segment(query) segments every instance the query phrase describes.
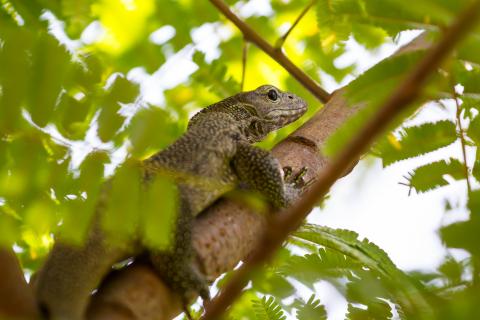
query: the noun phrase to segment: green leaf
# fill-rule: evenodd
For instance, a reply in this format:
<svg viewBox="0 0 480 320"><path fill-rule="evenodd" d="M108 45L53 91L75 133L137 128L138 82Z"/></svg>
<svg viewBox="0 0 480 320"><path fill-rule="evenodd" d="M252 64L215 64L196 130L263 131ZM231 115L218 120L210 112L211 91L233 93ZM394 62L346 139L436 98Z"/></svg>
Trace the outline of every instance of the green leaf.
<svg viewBox="0 0 480 320"><path fill-rule="evenodd" d="M175 120L167 111L155 107L151 107L147 109L143 109L136 113L136 114L132 120L128 130L132 148L131 153L135 156L141 158L153 151L157 151L162 149L171 144L181 134L184 129L179 127Z"/></svg>
<svg viewBox="0 0 480 320"><path fill-rule="evenodd" d="M233 77L227 75L227 68L220 60L216 60L209 64L206 63L204 54L198 51L193 55L193 60L199 67L198 71L193 74L193 80L200 83L210 89L222 99L234 95L240 91L240 84L236 82Z"/></svg>
<svg viewBox="0 0 480 320"><path fill-rule="evenodd" d="M446 276L449 281L449 285L454 285L460 283L462 279L463 269L463 267L461 263L452 258L447 258L438 269L442 274Z"/></svg>
<svg viewBox="0 0 480 320"><path fill-rule="evenodd" d="M453 69L454 75L454 79L460 83L463 87L463 95L468 94L476 94L480 93L480 67L476 66L477 65L470 66L470 70L467 70L464 62L459 62L461 63L456 63Z"/></svg>
<svg viewBox="0 0 480 320"><path fill-rule="evenodd" d="M392 314L390 306L384 301L377 299L376 301L368 305L366 309L356 307L351 304L348 305L348 311L346 319L351 320L387 319L392 319Z"/></svg>
<svg viewBox="0 0 480 320"><path fill-rule="evenodd" d="M459 248L464 249L470 252L475 255L480 255L480 249L478 245L480 238L480 220L478 212L472 212L471 219L467 221L464 221L451 224L445 227L441 228L440 232L442 239L447 246L451 248ZM471 196L480 197L480 191L475 191Z"/></svg>
<svg viewBox="0 0 480 320"><path fill-rule="evenodd" d="M480 115L477 115L470 123L468 128L467 131L467 135L478 145L480 145Z"/></svg>
<svg viewBox="0 0 480 320"><path fill-rule="evenodd" d="M256 299L252 300L253 309L254 309L257 320L285 320L286 318L285 314L280 306L276 301L274 297L270 296L271 297L264 297L261 299Z"/></svg>
<svg viewBox="0 0 480 320"><path fill-rule="evenodd" d="M109 235L117 242L122 242L131 239L135 237L139 221L141 184L142 174L140 165L137 161L127 160L117 171L110 183L112 187L108 193L108 198L106 208L106 212L102 217L102 225Z"/></svg>
<svg viewBox="0 0 480 320"><path fill-rule="evenodd" d="M124 123L125 118L118 113L121 107L118 103L112 102L107 102L101 110L98 120L98 135L103 142L107 142L111 140Z"/></svg>
<svg viewBox="0 0 480 320"><path fill-rule="evenodd" d="M115 79L108 91L107 99L111 102L119 102L126 103L133 102L139 94L139 88L138 84L133 83L124 77L119 75L115 77Z"/></svg>
<svg viewBox="0 0 480 320"><path fill-rule="evenodd" d="M0 132L4 133L14 131L17 127L19 122L21 111L21 107L27 93L27 88L30 65L28 57L28 51L32 43L33 36L25 30L21 30L10 28L4 28L0 27L0 37L3 41L3 45L0 48L0 84L1 88L0 101Z"/></svg>
<svg viewBox="0 0 480 320"><path fill-rule="evenodd" d="M57 127L62 134L70 139L77 140L83 139L89 127L91 105L87 99L78 100L66 94L62 96L56 112L57 122L56 120Z"/></svg>
<svg viewBox="0 0 480 320"><path fill-rule="evenodd" d="M417 63L423 54L423 52L414 52L395 56L384 60L367 71L349 84L346 91L346 95L349 105L355 106L358 110L350 117L343 124L334 134L329 137L323 147L323 151L327 156L332 156L338 153L358 132L363 126L378 110L381 105L402 80L406 72ZM396 126L400 125L399 118L395 124L391 126L391 130ZM401 115L405 117L407 113Z"/></svg>
<svg viewBox="0 0 480 320"><path fill-rule="evenodd" d="M73 38L78 38L86 27L90 24L94 17L91 12L91 9L93 1L91 0L78 0L74 1L62 0L61 3L61 11L62 15L66 22L66 31L69 36Z"/></svg>
<svg viewBox="0 0 480 320"><path fill-rule="evenodd" d="M467 37L467 39L462 42L459 46L457 53L459 59L480 65L480 57L477 53L479 52L480 48L480 35L478 33L474 33Z"/></svg>
<svg viewBox="0 0 480 320"><path fill-rule="evenodd" d="M177 188L173 181L167 177L160 175L156 175L152 181L148 182L150 186L142 193L141 204L142 202L141 226L141 233L143 242L146 246L155 250L165 250L170 248L172 244L177 220L179 213L180 207Z"/></svg>
<svg viewBox="0 0 480 320"><path fill-rule="evenodd" d="M417 126L404 128L399 132L400 138L396 138L394 135L390 134L376 145L374 153L378 153L382 160L384 168L385 167L395 162L424 154L452 144L457 139L455 123L447 120L443 120L435 123L427 123Z"/></svg>
<svg viewBox="0 0 480 320"><path fill-rule="evenodd" d="M448 181L444 177L444 175L449 175L455 179L460 180L465 178L465 172L464 165L457 159L450 158L448 161L443 160L431 163L417 168L410 174L409 181L409 186L413 188L418 192L424 192L432 190L442 186L448 185Z"/></svg>
<svg viewBox="0 0 480 320"><path fill-rule="evenodd" d="M307 302L297 300L296 309L297 307L296 318L299 320L305 320L314 319L318 320L327 319L327 314L324 306L320 304L320 300L316 300L313 293Z"/></svg>
<svg viewBox="0 0 480 320"><path fill-rule="evenodd" d="M472 174L479 183L480 181L480 160L476 160L473 167L472 172ZM477 149L477 153L479 152Z"/></svg>
<svg viewBox="0 0 480 320"><path fill-rule="evenodd" d="M468 201L467 206L470 211L471 211L472 215L480 215L480 190L473 190L475 191L471 191L468 196Z"/></svg>
<svg viewBox="0 0 480 320"><path fill-rule="evenodd" d="M99 197L104 196L105 190L103 186L104 170L105 163L109 161L108 156L103 152L92 152L85 158L80 167L80 175L78 179L77 186L78 194L73 198L69 197L64 201L60 210L64 219L61 231L64 239L80 245L84 241L91 224L92 218L97 207Z"/></svg>
<svg viewBox="0 0 480 320"><path fill-rule="evenodd" d="M63 82L69 69L70 55L62 45L52 36L41 33L36 41L34 49L32 53L33 59L31 74L28 90L29 90L27 108L34 122L41 127L45 126L51 120Z"/></svg>
<svg viewBox="0 0 480 320"><path fill-rule="evenodd" d="M386 31L380 28L372 26L362 24L358 24L353 26L353 34L356 41L364 45L368 49L373 49L378 47L384 43L388 35Z"/></svg>
<svg viewBox="0 0 480 320"><path fill-rule="evenodd" d="M295 237L318 244L327 248L335 250L357 261L371 270L369 274L373 271L385 281L384 285L388 288L392 288L389 292L401 307L403 311L409 314L416 314L416 312L424 312L431 315L432 310L419 289L419 283L414 283L411 278L395 266L395 265L384 251L374 244L365 239L361 241L357 239L357 234L351 231L338 229L338 230L325 227L308 224L299 229L294 235Z"/></svg>
<svg viewBox="0 0 480 320"><path fill-rule="evenodd" d="M280 275L272 271L264 271L258 273L257 276L252 279L252 287L255 291L260 292L264 294L268 294L273 295L277 298L285 298L295 293L295 288L289 283L283 275Z"/></svg>
<svg viewBox="0 0 480 320"><path fill-rule="evenodd" d="M417 64L419 60L423 57L425 51L416 51L393 56L392 56L380 62L368 70L351 82L348 86L347 97L351 102L356 103L366 101L373 105L383 102L390 94L393 88L396 88L405 75L411 68Z"/></svg>
<svg viewBox="0 0 480 320"><path fill-rule="evenodd" d="M284 265L279 268L278 272L284 276L294 277L297 280L314 290L314 284L321 280L333 280L334 278L347 277L351 275L351 270L361 266L359 263L339 252L331 250L319 249L318 254L307 254L303 256L292 256Z"/></svg>

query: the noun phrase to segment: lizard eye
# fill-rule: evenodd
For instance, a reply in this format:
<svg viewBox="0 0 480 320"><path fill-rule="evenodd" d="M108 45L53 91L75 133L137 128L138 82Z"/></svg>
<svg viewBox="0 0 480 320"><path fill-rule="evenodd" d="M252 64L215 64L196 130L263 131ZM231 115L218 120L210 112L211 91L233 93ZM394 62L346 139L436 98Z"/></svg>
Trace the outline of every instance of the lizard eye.
<svg viewBox="0 0 480 320"><path fill-rule="evenodd" d="M267 95L270 100L275 101L278 99L278 95L276 91L272 89L268 91Z"/></svg>

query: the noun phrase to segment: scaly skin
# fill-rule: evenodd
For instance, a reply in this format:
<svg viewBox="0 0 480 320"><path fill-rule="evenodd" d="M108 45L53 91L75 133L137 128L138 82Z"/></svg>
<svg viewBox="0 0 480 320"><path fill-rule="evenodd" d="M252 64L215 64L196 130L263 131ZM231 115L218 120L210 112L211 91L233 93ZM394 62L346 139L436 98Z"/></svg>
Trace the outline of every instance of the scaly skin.
<svg viewBox="0 0 480 320"><path fill-rule="evenodd" d="M289 184L284 182L283 173L277 161L270 153L250 144L261 140L270 132L280 128L298 119L306 110L306 102L291 93L282 92L273 86L267 85L248 92L243 92L214 104L202 110L191 119L187 132L169 147L144 161L145 185L157 175L167 175L176 182L179 192L180 206L173 249L168 253L150 250L149 255L151 261L162 277L175 290L181 293L186 302L194 293L200 294L203 298L208 299L208 287L201 274L192 268L192 260L195 254L191 242L191 228L194 218L217 199L241 183L261 193L276 207L286 207L294 198L297 191ZM136 255L145 250L133 239L131 244L123 244L122 248L113 248L107 245L99 228L95 226L87 243L83 248L71 248L59 242L52 251L35 284L37 296L44 309L54 319L82 319L91 293L108 272L111 265L123 258Z"/></svg>

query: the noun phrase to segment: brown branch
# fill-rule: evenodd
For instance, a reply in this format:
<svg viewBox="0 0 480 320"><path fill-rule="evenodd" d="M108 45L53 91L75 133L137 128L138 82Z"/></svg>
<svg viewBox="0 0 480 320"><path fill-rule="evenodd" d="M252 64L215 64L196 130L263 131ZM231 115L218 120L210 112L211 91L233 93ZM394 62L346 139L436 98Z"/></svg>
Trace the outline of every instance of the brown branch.
<svg viewBox="0 0 480 320"><path fill-rule="evenodd" d="M0 319L36 319L38 316L38 312L32 291L26 282L19 263L15 254L11 249L4 248L0 248Z"/></svg>
<svg viewBox="0 0 480 320"><path fill-rule="evenodd" d="M305 7L297 18L292 25L283 36L278 39L274 47L278 50L282 47L286 40L289 35L292 31L298 24L304 16L309 10L317 1L318 0L311 0L311 2Z"/></svg>
<svg viewBox="0 0 480 320"><path fill-rule="evenodd" d="M456 45L477 22L480 15L480 1L475 1L463 12L459 16L446 31L441 41L428 50L424 57L392 94L378 111L365 125L346 147L335 158L325 169L312 187L300 200L296 205L274 218L269 226L262 231L264 235L258 248L247 261L238 269L218 296L208 304L202 320L218 319L240 294L253 272L269 259L274 252L279 248L291 232L298 228L298 227L318 201L325 195L336 180L364 153L373 142L375 138L385 130L389 124L417 98L429 77L440 65Z"/></svg>
<svg viewBox="0 0 480 320"><path fill-rule="evenodd" d="M277 50L266 41L249 26L231 11L227 5L221 0L209 0L220 11L233 23L239 28L246 40L253 43L267 54L278 63L294 77L298 81L318 99L323 103L326 103L330 98L330 94L320 87L316 82L300 69L290 60L285 55L281 50Z"/></svg>

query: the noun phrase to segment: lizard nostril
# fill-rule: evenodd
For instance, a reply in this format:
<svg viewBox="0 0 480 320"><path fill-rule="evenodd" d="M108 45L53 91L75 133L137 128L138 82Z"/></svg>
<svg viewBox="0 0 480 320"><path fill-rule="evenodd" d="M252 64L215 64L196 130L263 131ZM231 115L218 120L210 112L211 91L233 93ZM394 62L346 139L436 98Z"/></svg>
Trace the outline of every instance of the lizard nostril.
<svg viewBox="0 0 480 320"><path fill-rule="evenodd" d="M288 96L289 99L293 99L293 96L291 95Z"/></svg>

